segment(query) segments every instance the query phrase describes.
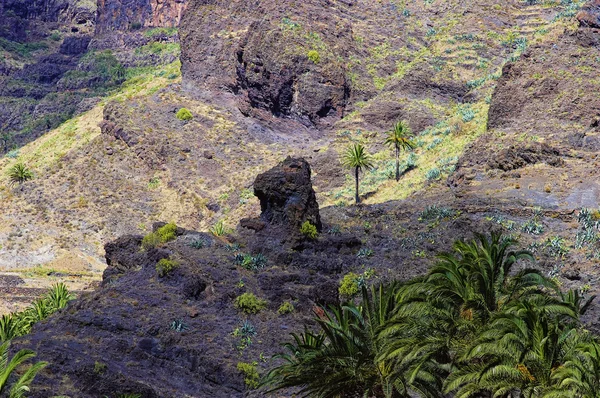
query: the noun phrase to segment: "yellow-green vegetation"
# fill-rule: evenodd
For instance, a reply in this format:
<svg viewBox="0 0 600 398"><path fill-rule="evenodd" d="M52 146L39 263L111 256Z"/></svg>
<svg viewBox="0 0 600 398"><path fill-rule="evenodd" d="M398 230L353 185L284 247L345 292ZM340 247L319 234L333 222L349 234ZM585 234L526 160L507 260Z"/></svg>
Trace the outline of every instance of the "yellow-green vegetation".
<svg viewBox="0 0 600 398"><path fill-rule="evenodd" d="M145 236L142 241L142 248L145 250L156 247L160 245L176 239L177 224L173 223L169 223L159 228L155 231Z"/></svg>
<svg viewBox="0 0 600 398"><path fill-rule="evenodd" d="M193 115L192 114L189 110L185 108L180 108L176 115L176 117L180 120L185 121L189 121L193 119Z"/></svg>
<svg viewBox="0 0 600 398"><path fill-rule="evenodd" d="M246 385L249 389L255 389L259 387L260 376L257 369L257 362L247 363L242 362L238 362L237 366L237 370L241 372L244 376L244 381Z"/></svg>
<svg viewBox="0 0 600 398"><path fill-rule="evenodd" d="M279 308L278 311L279 314L282 315L288 314L293 312L295 308L294 307L293 303L286 301L287 302L283 302Z"/></svg>
<svg viewBox="0 0 600 398"><path fill-rule="evenodd" d="M105 363L97 361L95 361L94 366L94 373L100 375L98 374L103 374L106 370L107 369L107 365Z"/></svg>
<svg viewBox="0 0 600 398"><path fill-rule="evenodd" d="M318 51L314 50L310 50L307 54L308 59L314 63L317 64L320 62L320 56Z"/></svg>
<svg viewBox="0 0 600 398"><path fill-rule="evenodd" d="M131 68L126 71L126 81L119 86L114 88L101 102L89 111L67 121L58 127L32 142L25 145L18 150L18 161L26 165L39 179L55 170L65 156L88 144L101 133L99 125L103 117L103 109L108 102L129 100L150 95L160 89L180 80L180 61L160 67ZM10 158L0 158L0 183L8 184L8 170L15 162Z"/></svg>
<svg viewBox="0 0 600 398"><path fill-rule="evenodd" d="M209 232L216 237L221 237L227 235L229 232L229 230L225 225L223 220L220 220L211 227Z"/></svg>
<svg viewBox="0 0 600 398"><path fill-rule="evenodd" d="M405 171L410 171L402 175L398 182L395 181L395 160L387 150L377 152L369 159L372 166L363 173L361 189L371 194L364 202L370 204L406 198L423 187L427 183L434 183L452 172L459 158L466 146L486 131L489 104L484 101L469 106L461 105L454 105L452 109L448 111L448 117L444 120L433 126L422 131L411 140L415 147L411 152L399 154L399 163L400 175ZM348 178L344 187L331 193L325 193L326 198L325 205L331 205L341 203L349 203L355 190L356 181ZM377 139L375 134L363 131L351 132L346 131L340 138L358 143L364 147L373 145Z"/></svg>
<svg viewBox="0 0 600 398"><path fill-rule="evenodd" d="M316 226L311 223L311 222L307 220L301 225L300 232L302 235L311 240L316 240L318 236L318 232Z"/></svg>
<svg viewBox="0 0 600 398"><path fill-rule="evenodd" d="M267 304L267 300L260 299L252 293L247 292L242 294L236 298L234 302L234 306L241 311L247 314L256 314L265 308Z"/></svg>
<svg viewBox="0 0 600 398"><path fill-rule="evenodd" d="M353 272L347 273L342 279L339 286L338 291L340 296L349 298L357 295L360 291L361 287L365 285L367 280L371 278L374 274L374 270L369 269L361 274L357 274Z"/></svg>
<svg viewBox="0 0 600 398"><path fill-rule="evenodd" d="M179 267L179 263L175 260L163 258L164 259L159 260L157 264L156 265L156 270L159 277L163 277L167 276L173 271Z"/></svg>

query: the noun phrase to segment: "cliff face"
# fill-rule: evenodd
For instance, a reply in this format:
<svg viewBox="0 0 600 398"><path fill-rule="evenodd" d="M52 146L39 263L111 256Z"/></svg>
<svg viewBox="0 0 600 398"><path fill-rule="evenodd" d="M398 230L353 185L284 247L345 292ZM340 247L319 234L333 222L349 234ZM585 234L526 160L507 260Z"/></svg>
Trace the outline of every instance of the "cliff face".
<svg viewBox="0 0 600 398"><path fill-rule="evenodd" d="M97 25L97 32L101 33L119 30L123 30L138 29L142 27L174 27L178 26L184 11L187 5L188 0L123 0L119 1L103 0L98 0Z"/></svg>

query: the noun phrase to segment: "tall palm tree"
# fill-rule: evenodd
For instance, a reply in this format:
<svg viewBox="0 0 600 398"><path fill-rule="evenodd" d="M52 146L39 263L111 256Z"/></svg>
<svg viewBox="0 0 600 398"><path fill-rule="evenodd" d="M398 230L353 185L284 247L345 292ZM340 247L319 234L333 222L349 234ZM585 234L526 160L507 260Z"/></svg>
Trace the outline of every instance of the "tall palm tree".
<svg viewBox="0 0 600 398"><path fill-rule="evenodd" d="M349 168L354 169L355 173L355 201L357 204L360 203L359 191L359 172L363 169L368 169L373 167L372 161L370 155L367 154L364 147L360 144L355 144L347 150L342 159L343 165Z"/></svg>
<svg viewBox="0 0 600 398"><path fill-rule="evenodd" d="M3 396L3 393L8 393L8 398L25 398L25 393L29 391L29 386L39 371L48 364L45 362L38 362L29 366L21 376L12 385L8 383L14 371L28 360L32 358L37 354L30 350L19 350L9 361L9 354L10 342L8 341L0 345L0 396Z"/></svg>
<svg viewBox="0 0 600 398"><path fill-rule="evenodd" d="M396 163L396 181L399 181L400 177L399 156L400 150L405 150L405 151L414 149L415 145L409 138L410 133L411 133L409 125L406 121L398 121L395 125L393 129L389 132L387 137L384 143L390 146L395 149Z"/></svg>

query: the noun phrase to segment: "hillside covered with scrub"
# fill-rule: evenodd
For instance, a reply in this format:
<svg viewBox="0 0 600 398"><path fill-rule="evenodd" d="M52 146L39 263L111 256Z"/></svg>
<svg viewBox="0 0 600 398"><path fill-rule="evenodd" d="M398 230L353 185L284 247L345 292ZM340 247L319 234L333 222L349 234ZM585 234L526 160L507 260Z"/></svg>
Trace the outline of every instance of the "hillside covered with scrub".
<svg viewBox="0 0 600 398"><path fill-rule="evenodd" d="M600 187L597 182L600 144L600 3L596 0L259 0L97 0L0 0L0 397L361 397L378 398L425 397L597 397L600 389L600 311L595 303L600 255Z"/></svg>

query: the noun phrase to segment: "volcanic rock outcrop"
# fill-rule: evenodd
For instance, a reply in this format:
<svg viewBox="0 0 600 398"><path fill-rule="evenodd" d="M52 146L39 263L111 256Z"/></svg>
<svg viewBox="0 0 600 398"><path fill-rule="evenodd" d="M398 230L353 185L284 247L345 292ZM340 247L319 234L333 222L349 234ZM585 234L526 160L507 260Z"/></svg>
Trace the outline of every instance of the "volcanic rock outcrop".
<svg viewBox="0 0 600 398"><path fill-rule="evenodd" d="M180 21L187 4L187 0L126 0L122 1L98 0L97 25L97 32L100 33L118 30L123 30L138 29L142 27L177 27Z"/></svg>
<svg viewBox="0 0 600 398"><path fill-rule="evenodd" d="M181 28L182 50L182 70L189 83L214 89L226 87L238 95L240 109L246 114L256 115L264 111L275 116L292 118L306 125L318 124L330 120L336 120L343 116L350 92L350 85L346 78L346 67L340 60L348 59L356 51L350 21L343 11L351 6L341 2L304 1L300 3L291 1L274 1L248 2L244 0L207 2L196 0L188 6L195 11L184 15ZM305 32L307 25L311 30L310 34Z"/></svg>
<svg viewBox="0 0 600 398"><path fill-rule="evenodd" d="M262 212L261 219L273 224L281 224L298 229L303 222L309 221L320 231L322 227L319 212L319 208L311 181L311 169L307 161L301 158L297 159L288 157L277 166L257 177L254 183L254 195L259 198Z"/></svg>

